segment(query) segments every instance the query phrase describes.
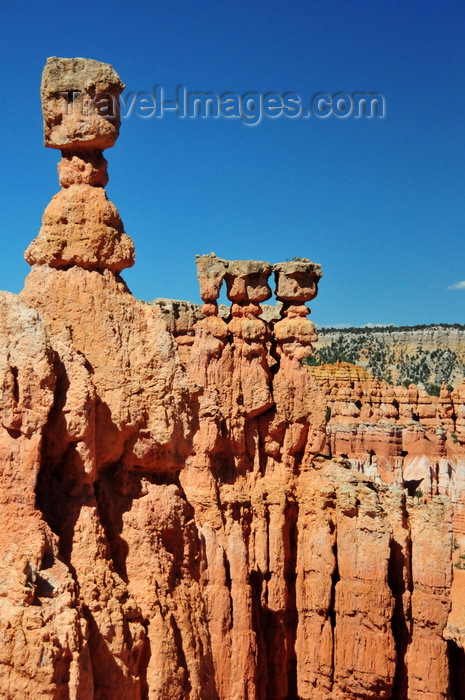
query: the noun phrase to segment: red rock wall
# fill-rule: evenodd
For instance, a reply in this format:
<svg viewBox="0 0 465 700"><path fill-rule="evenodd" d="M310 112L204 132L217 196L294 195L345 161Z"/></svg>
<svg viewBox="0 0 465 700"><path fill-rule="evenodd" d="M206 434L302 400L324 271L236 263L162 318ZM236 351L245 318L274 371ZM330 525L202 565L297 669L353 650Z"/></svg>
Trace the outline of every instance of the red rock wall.
<svg viewBox="0 0 465 700"><path fill-rule="evenodd" d="M15 325L19 310L35 319L32 331L38 338L31 354L29 340L18 366L44 367L46 397L33 398L42 407L42 418L33 428L39 446L30 459L14 453L21 485L16 500L28 500L28 518L40 523L41 530L21 517L25 531L43 531L47 546L28 537L27 546L11 532L6 542L15 541L23 572L21 600L9 590L0 602L8 608L14 634L5 653L10 660L2 691L6 697L26 696L97 698L289 698L420 697L429 681L422 670L411 676L425 643L434 645L441 679L429 697L447 697L446 642L440 637L446 623L451 572L449 515L443 502L434 498L428 506L407 505L402 489L379 484L316 455L323 447L326 407L306 368L290 355L273 350L270 330L265 325L263 341L278 359L271 374L261 362L257 365L259 392L250 394L251 409L245 403L248 351L223 330L211 339L202 320L195 325L187 372L159 309L134 300L113 272L98 273L75 267L61 271L44 266L33 269L19 300L8 294L5 312ZM4 404L14 416L14 372L5 383ZM30 379L24 388L19 374L17 396L29 396L43 380ZM17 635L24 635L32 658L27 666L17 650ZM421 576L425 560L442 575L441 583ZM422 551L421 542L433 537L438 546L433 554ZM23 332L6 328L5 347ZM19 450L23 433L13 438L6 436ZM37 658L49 658L38 674ZM38 309L41 319L23 303ZM61 637L52 636L59 624ZM411 606L418 600L418 615Z"/></svg>

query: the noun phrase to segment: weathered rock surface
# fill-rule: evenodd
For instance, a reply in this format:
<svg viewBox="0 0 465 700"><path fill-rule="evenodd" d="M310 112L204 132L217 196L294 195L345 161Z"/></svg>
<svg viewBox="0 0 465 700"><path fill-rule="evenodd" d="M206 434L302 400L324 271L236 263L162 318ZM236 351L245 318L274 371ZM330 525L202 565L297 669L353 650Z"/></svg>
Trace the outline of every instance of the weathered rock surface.
<svg viewBox="0 0 465 700"><path fill-rule="evenodd" d="M118 98L125 86L111 65L84 58L67 58L49 57L42 75L41 93L44 122L44 144L48 147L74 151L96 149L101 151L114 145L119 133L120 121L118 106Z"/></svg>
<svg viewBox="0 0 465 700"><path fill-rule="evenodd" d="M47 264L53 267L62 268L74 265L97 270L107 269L118 272L134 264L134 247L130 238L124 233L123 225L116 208L108 199L103 188L86 184L73 184L55 195L45 210L39 235L30 245L26 252L26 260L31 264Z"/></svg>
<svg viewBox="0 0 465 700"><path fill-rule="evenodd" d="M161 299L151 305L134 299L118 273L131 262L132 250L116 211L105 198L106 167L100 151L112 143L106 124L93 119L85 142L82 123L66 122L66 131L47 135L48 145L66 148L59 170L62 187L27 254L32 267L20 296L0 293L1 384L0 481L0 697L89 700L264 700L447 699L461 674L460 633L446 627L450 605L452 532L449 500L432 493L427 503L417 504L395 480L356 473L345 459L331 461L325 453L327 401L317 378L302 364L317 337L305 303L315 297L321 269L306 259L274 265L252 261L224 261L213 254L197 258L203 308ZM56 89L64 78L89 77L87 89L117 91L123 86L111 67L82 59L52 59L47 65L43 85L45 121L57 111ZM268 277L275 272L280 315L264 314L260 304L272 295ZM229 313L219 315L217 301L224 279L231 306ZM391 449L391 435L381 432L377 443ZM450 421L449 397L443 396L441 412ZM346 411L350 427L355 408Z"/></svg>

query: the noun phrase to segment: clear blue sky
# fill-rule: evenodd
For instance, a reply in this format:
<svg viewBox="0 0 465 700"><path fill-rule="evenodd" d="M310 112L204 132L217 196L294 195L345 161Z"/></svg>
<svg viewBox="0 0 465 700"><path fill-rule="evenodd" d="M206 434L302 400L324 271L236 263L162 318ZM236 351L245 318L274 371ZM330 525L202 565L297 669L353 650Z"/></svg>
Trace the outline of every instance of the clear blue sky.
<svg viewBox="0 0 465 700"><path fill-rule="evenodd" d="M306 99L319 92L379 91L387 99L385 119L266 119L254 128L235 120L180 119L171 114L162 119L125 119L117 145L108 152L110 182L107 189L136 245L136 267L122 273L136 297L150 300L159 296L198 301L195 254L212 252L229 259L264 259L274 263L298 255L323 264L324 275L311 317L319 325L335 324L465 322L465 288L453 290L447 288L465 280L465 35L465 5L462 1L253 0L170 0L23 2L0 2L2 82L0 125L2 255L0 261L0 287L18 293L28 269L22 253L38 232L43 209L59 187L55 168L60 153L43 148L39 88L42 69L48 56L83 56L111 63L131 91L152 90L157 83L174 96L177 84L198 92L294 92Z"/></svg>

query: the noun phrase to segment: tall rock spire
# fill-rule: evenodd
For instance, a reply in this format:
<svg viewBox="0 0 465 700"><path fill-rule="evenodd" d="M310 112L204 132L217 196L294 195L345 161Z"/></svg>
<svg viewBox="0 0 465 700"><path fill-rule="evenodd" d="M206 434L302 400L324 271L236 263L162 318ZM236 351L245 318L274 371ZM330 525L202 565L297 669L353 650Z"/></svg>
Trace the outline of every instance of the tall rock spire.
<svg viewBox="0 0 465 700"><path fill-rule="evenodd" d="M102 151L114 145L118 137L120 124L118 97L125 87L112 66L89 59L50 57L47 62L42 75L41 94L44 123L44 146L61 150L62 156L58 169L61 191L54 196L45 210L39 234L24 253L28 263L63 268L75 265L88 269L120 271L134 264L134 248L132 240L125 234L123 224L116 208L107 198L104 188L108 181L107 164Z"/></svg>

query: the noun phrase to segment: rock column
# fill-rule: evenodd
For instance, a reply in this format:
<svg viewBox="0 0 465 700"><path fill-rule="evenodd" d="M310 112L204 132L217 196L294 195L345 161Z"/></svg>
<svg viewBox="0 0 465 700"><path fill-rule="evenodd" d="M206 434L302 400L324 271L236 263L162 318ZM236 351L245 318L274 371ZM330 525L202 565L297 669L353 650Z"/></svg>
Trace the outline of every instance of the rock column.
<svg viewBox="0 0 465 700"><path fill-rule="evenodd" d="M290 462L295 465L296 455L305 456L303 463L308 465L312 457L323 449L325 438L326 402L313 377L302 364L302 360L312 353L312 345L317 339L315 325L305 318L310 312L305 303L316 297L318 290L318 282L322 275L321 267L306 259L277 264L273 266L276 280L276 298L283 303L282 312L283 318L275 324L273 332L279 364L279 369L273 382L273 392L276 405L276 415L270 428L282 446L282 463ZM284 438L278 439L283 432L285 428Z"/></svg>
<svg viewBox="0 0 465 700"><path fill-rule="evenodd" d="M44 142L46 147L62 150L62 159L58 166L59 179L62 190L54 196L44 213L39 235L30 245L25 254L26 260L31 264L48 265L55 268L66 268L74 264L90 270L108 269L117 273L134 264L134 249L132 241L124 232L123 224L116 208L107 198L104 188L108 181L107 162L103 156L103 150L114 145L119 133L118 96L125 87L111 65L89 59L77 58L68 59L53 57L48 59L43 73L41 89L44 123Z"/></svg>

